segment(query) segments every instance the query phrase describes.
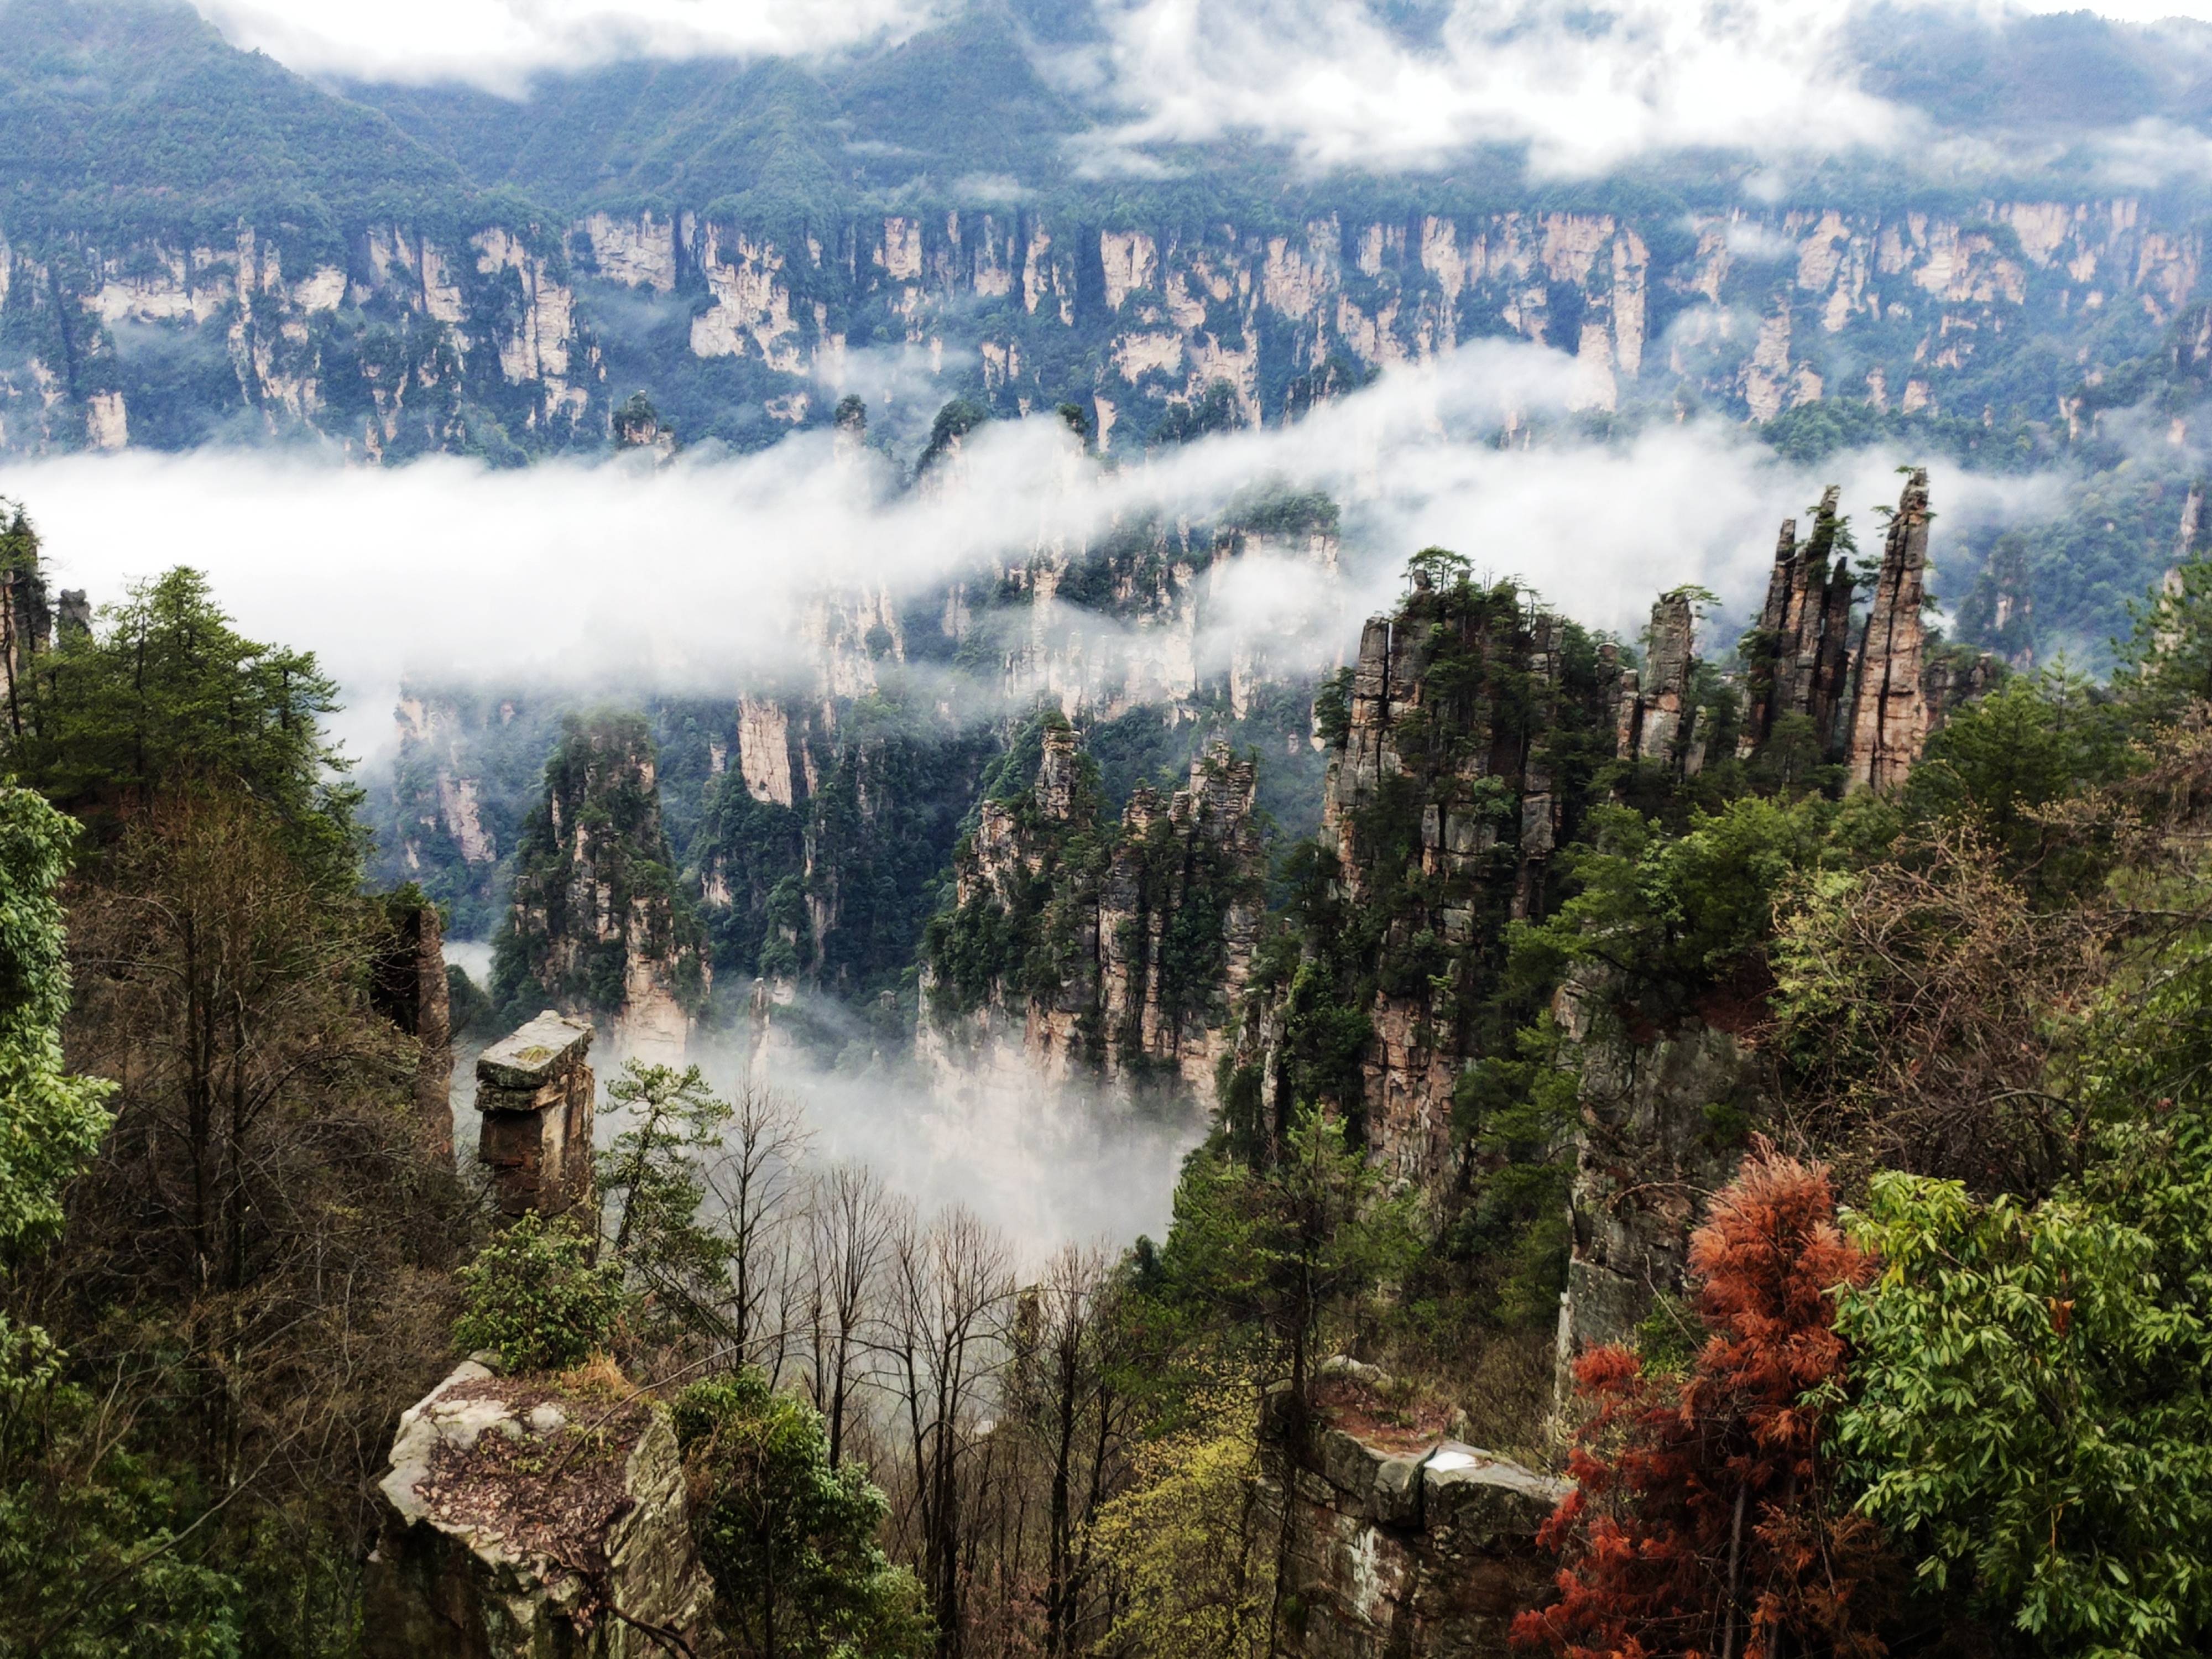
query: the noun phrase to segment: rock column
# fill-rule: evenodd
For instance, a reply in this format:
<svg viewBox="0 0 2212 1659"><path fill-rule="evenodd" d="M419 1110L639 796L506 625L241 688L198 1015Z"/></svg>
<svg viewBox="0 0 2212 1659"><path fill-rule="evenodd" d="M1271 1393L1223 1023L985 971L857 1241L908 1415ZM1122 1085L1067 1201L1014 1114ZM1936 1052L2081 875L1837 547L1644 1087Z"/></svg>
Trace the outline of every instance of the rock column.
<svg viewBox="0 0 2212 1659"><path fill-rule="evenodd" d="M1783 523L1767 597L1752 645L1745 724L1738 754L1747 758L1768 739L1778 720L1804 715L1812 721L1824 757L1833 756L1849 670L1848 640L1856 579L1846 565L1829 568L1840 523L1838 486L1825 490L1809 539L1798 544L1794 519Z"/></svg>
<svg viewBox="0 0 2212 1659"><path fill-rule="evenodd" d="M547 1012L484 1051L477 1064L477 1107L483 1117L478 1159L490 1170L494 1196L502 1215L514 1219L532 1210L550 1217L591 1204L592 1197L592 1134L595 1079L586 1058L592 1034L591 1026Z"/></svg>
<svg viewBox="0 0 2212 1659"><path fill-rule="evenodd" d="M1890 522L1881 571L1858 654L1853 714L1847 758L1847 790L1888 791L1901 785L1920 754L1929 726L1922 678L1926 633L1923 617L1929 520L1927 472L1915 469L1902 493L1899 507Z"/></svg>
<svg viewBox="0 0 2212 1659"><path fill-rule="evenodd" d="M435 907L420 904L391 911L388 933L372 966L371 1003L421 1045L413 1086L414 1109L426 1140L450 1158L453 1151L453 1121L450 1097L453 1061L448 986L439 916Z"/></svg>
<svg viewBox="0 0 2212 1659"><path fill-rule="evenodd" d="M1693 611L1689 593L1679 590L1662 596L1653 606L1645 668L1641 678L1632 673L1623 675L1619 725L1619 758L1673 763L1685 746L1684 715L1692 666Z"/></svg>

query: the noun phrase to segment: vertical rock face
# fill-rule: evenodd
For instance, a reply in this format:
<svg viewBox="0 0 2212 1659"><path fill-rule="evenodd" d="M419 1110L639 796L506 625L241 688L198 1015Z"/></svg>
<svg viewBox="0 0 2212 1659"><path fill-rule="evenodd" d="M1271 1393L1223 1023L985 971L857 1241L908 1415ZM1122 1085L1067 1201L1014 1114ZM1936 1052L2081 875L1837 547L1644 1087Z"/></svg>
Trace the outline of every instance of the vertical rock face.
<svg viewBox="0 0 2212 1659"><path fill-rule="evenodd" d="M1840 559L1831 568L1839 524L1839 487L1825 489L1808 539L1797 543L1795 520L1784 521L1765 602L1755 630L1745 644L1747 667L1745 722L1739 751L1747 757L1772 736L1778 722L1796 715L1808 719L1822 759L1829 758L1838 744L1849 668L1849 635L1856 580Z"/></svg>
<svg viewBox="0 0 2212 1659"><path fill-rule="evenodd" d="M1249 1009L1239 1058L1249 1066L1261 1125L1284 1125L1300 1096L1322 1091L1360 1121L1370 1154L1424 1184L1449 1174L1452 1090L1475 1046L1475 1017L1502 967L1505 924L1543 914L1552 852L1571 830L1595 767L1613 753L1621 675L1581 630L1533 607L1510 586L1485 591L1461 579L1440 586L1419 580L1398 615L1369 621L1346 690L1346 714L1325 784L1322 838L1351 922L1346 938L1326 945L1331 997L1355 1000L1331 1020L1365 1020L1372 1031L1359 1056L1358 1088L1317 1075L1299 1026L1313 1030L1316 961L1291 985L1271 987L1267 1006Z"/></svg>
<svg viewBox="0 0 2212 1659"><path fill-rule="evenodd" d="M545 795L525 827L508 927L501 939L498 995L508 1000L533 986L563 1010L606 1020L618 1046L643 1053L679 1057L708 988L702 930L678 886L660 815L653 743L643 718L630 714L571 720L546 770Z"/></svg>
<svg viewBox="0 0 2212 1659"><path fill-rule="evenodd" d="M1218 744L1192 763L1187 787L1166 797L1144 785L1133 790L1118 823L1101 823L1097 774L1072 727L1056 720L1043 727L1034 784L1014 798L984 802L973 836L955 858L955 908L933 920L925 949L918 1051L942 1078L981 1060L988 1072L1016 1060L1057 1079L1091 1077L1126 1088L1165 1084L1210 1103L1232 1001L1246 982L1264 903L1264 862L1253 811L1256 769Z"/></svg>
<svg viewBox="0 0 2212 1659"><path fill-rule="evenodd" d="M0 526L0 676L4 676L4 684L0 684L1 714L11 720L17 703L16 686L29 674L33 659L50 650L53 643L53 617L40 558L40 543L26 516L17 508L11 522Z"/></svg>
<svg viewBox="0 0 2212 1659"><path fill-rule="evenodd" d="M450 1096L453 1060L448 985L438 913L434 905L394 903L387 910L388 937L372 963L371 1000L379 1011L422 1045L414 1085L414 1108L428 1140L449 1158L453 1149L453 1123Z"/></svg>
<svg viewBox="0 0 2212 1659"><path fill-rule="evenodd" d="M482 1115L478 1159L489 1170L494 1197L503 1216L516 1218L532 1211L550 1217L592 1202L594 1074L587 1061L592 1027L544 1012L483 1052L477 1064L477 1109Z"/></svg>
<svg viewBox="0 0 2212 1659"><path fill-rule="evenodd" d="M677 1652L702 1656L719 1650L708 1615L713 1591L691 1540L679 1449L664 1411L650 1402L577 1395L547 1378L501 1376L471 1359L403 1415L379 1494L380 1526L364 1573L364 1650L370 1659L641 1659Z"/></svg>
<svg viewBox="0 0 2212 1659"><path fill-rule="evenodd" d="M545 756L560 734L554 712L532 696L489 695L479 689L403 684L393 710L395 745L387 793L380 792L379 845L384 860L376 874L393 884L414 880L447 910L455 938L484 939L495 933L503 917L502 863L515 849L522 824L542 794Z"/></svg>
<svg viewBox="0 0 2212 1659"><path fill-rule="evenodd" d="M1900 786L1922 751L1929 727L1922 679L1926 635L1922 610L1924 595L1929 515L1927 473L1918 469L1911 474L1889 525L1882 562L1857 657L1852 722L1846 758L1847 788L1885 792Z"/></svg>
<svg viewBox="0 0 2212 1659"><path fill-rule="evenodd" d="M1603 975L1586 974L1560 988L1552 1010L1579 1079L1580 1123L1571 1200L1573 1235L1558 1332L1559 1397L1567 1397L1569 1362L1588 1346L1631 1341L1658 1298L1679 1289L1686 1263L1688 1237L1701 1197L1725 1182L1741 1151L1711 1132L1714 1112L1746 1111L1757 1103L1759 1080L1749 1047L1698 1012L1675 1020L1663 1031L1632 1031L1616 1003L1620 987Z"/></svg>
<svg viewBox="0 0 2212 1659"><path fill-rule="evenodd" d="M1694 616L1691 597L1685 592L1665 594L1653 606L1645 666L1640 676L1623 688L1618 732L1620 757L1672 764L1682 760L1691 735L1684 720L1694 660Z"/></svg>
<svg viewBox="0 0 2212 1659"><path fill-rule="evenodd" d="M1300 1659L1393 1659L1413 1654L1446 1659L1508 1659L1512 1616L1542 1596L1553 1562L1537 1545L1537 1533L1566 1489L1563 1484L1456 1441L1404 1432L1364 1437L1322 1421L1300 1421L1286 1393L1270 1395L1261 1425L1263 1501L1287 1521L1282 1588L1297 1610L1283 1625L1278 1652Z"/></svg>

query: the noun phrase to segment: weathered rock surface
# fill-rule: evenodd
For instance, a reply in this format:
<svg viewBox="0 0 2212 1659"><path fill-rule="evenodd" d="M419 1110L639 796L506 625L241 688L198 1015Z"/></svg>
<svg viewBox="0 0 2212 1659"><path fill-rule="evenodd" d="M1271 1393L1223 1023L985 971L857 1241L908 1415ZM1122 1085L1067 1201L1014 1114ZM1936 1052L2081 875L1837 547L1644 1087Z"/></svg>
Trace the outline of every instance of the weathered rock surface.
<svg viewBox="0 0 2212 1659"><path fill-rule="evenodd" d="M1569 1047L1561 1060L1578 1071L1580 1116L1571 1197L1573 1238L1558 1330L1558 1398L1566 1400L1572 1358L1593 1345L1635 1341L1636 1329L1662 1298L1680 1291L1686 1262L1688 1237L1705 1196L1725 1182L1741 1157L1740 1131L1759 1106L1762 1080L1752 1049L1735 1034L1693 1012L1662 1030L1636 1029L1604 976L1589 974L1560 988L1552 1012Z"/></svg>
<svg viewBox="0 0 2212 1659"><path fill-rule="evenodd" d="M1664 594L1653 607L1644 670L1624 676L1618 730L1619 757L1674 765L1682 763L1691 738L1687 703L1694 661L1694 616L1691 596L1680 591Z"/></svg>
<svg viewBox="0 0 2212 1659"><path fill-rule="evenodd" d="M528 979L566 1012L603 1021L620 1051L679 1060L709 986L703 933L677 881L661 818L653 741L642 716L604 714L568 720L562 742L546 768L544 799L526 825L508 924Z"/></svg>
<svg viewBox="0 0 2212 1659"><path fill-rule="evenodd" d="M413 1085L413 1105L425 1139L449 1158L454 1143L451 1095L453 1061L449 989L438 912L434 905L387 906L386 935L371 964L371 1003L422 1047Z"/></svg>
<svg viewBox="0 0 2212 1659"><path fill-rule="evenodd" d="M641 1659L680 1650L700 1656L716 1650L708 1617L712 1592L690 1538L680 1455L666 1417L657 1407L602 1389L583 1394L544 1378L505 1378L472 1358L403 1415L386 1473L380 1483L380 1524L364 1581L364 1647L370 1659Z"/></svg>
<svg viewBox="0 0 2212 1659"><path fill-rule="evenodd" d="M550 1217L590 1203L592 1196L595 1078L586 1059L593 1033L591 1026L547 1012L484 1050L477 1061L477 1109L482 1115L477 1158L490 1171L494 1199L503 1215L513 1218L534 1211Z"/></svg>
<svg viewBox="0 0 2212 1659"><path fill-rule="evenodd" d="M1847 788L1887 792L1900 786L1922 752L1930 726L1922 679L1926 635L1923 616L1929 515L1928 478L1924 469L1912 472L1888 526L1883 557L1856 659L1852 720L1845 759Z"/></svg>
<svg viewBox="0 0 2212 1659"><path fill-rule="evenodd" d="M1165 799L1148 786L1133 790L1118 823L1099 824L1097 781L1072 726L1054 723L1042 730L1040 766L1031 788L1012 801L985 801L974 835L956 860L956 910L933 925L925 960L917 1052L944 1083L971 1071L1096 1079L1125 1088L1170 1081L1200 1102L1212 1103L1218 1059L1226 1051L1231 1000L1245 984L1264 904L1263 867L1253 810L1255 769L1218 744L1192 763L1187 787Z"/></svg>
<svg viewBox="0 0 2212 1659"><path fill-rule="evenodd" d="M1279 1635L1279 1651L1304 1659L1506 1659L1511 1617L1543 1597L1553 1562L1536 1547L1536 1534L1567 1489L1564 1484L1455 1440L1399 1436L1387 1447L1320 1421L1302 1422L1286 1391L1268 1395L1261 1428L1265 1498L1277 1516L1289 1505L1283 1589L1297 1609Z"/></svg>

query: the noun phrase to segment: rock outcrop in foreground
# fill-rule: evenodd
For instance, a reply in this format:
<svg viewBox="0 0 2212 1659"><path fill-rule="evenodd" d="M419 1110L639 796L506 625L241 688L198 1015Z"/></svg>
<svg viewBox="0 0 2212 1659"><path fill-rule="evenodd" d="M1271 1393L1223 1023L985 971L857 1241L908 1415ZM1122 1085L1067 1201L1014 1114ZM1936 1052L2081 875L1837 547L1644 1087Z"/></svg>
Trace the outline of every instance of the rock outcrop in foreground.
<svg viewBox="0 0 2212 1659"><path fill-rule="evenodd" d="M690 1535L680 1452L664 1412L605 1382L572 1387L557 1379L499 1376L481 1356L463 1364L404 1415L380 1485L381 1524L364 1577L365 1651L371 1659L626 1659L713 1650L708 1614L712 1592Z"/></svg>
<svg viewBox="0 0 2212 1659"><path fill-rule="evenodd" d="M1282 1588L1290 1613L1279 1634L1279 1652L1295 1659L1506 1659L1513 1614L1541 1598L1553 1562L1536 1546L1536 1534L1566 1489L1564 1484L1449 1437L1374 1427L1358 1434L1323 1419L1303 1423L1286 1389L1270 1395L1261 1428L1265 1500L1279 1517L1290 1504Z"/></svg>

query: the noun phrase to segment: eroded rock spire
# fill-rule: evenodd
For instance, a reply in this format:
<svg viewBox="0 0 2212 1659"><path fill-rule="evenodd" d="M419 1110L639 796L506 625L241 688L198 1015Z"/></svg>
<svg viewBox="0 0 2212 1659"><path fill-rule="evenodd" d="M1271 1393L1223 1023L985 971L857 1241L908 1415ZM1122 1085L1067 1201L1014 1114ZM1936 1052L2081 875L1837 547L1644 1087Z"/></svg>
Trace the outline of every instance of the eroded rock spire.
<svg viewBox="0 0 2212 1659"><path fill-rule="evenodd" d="M1924 745L1929 725L1922 677L1926 635L1923 614L1929 517L1927 471L1916 468L1910 475L1890 523L1876 586L1858 653L1855 696L1846 763L1846 789L1885 791L1901 785Z"/></svg>

